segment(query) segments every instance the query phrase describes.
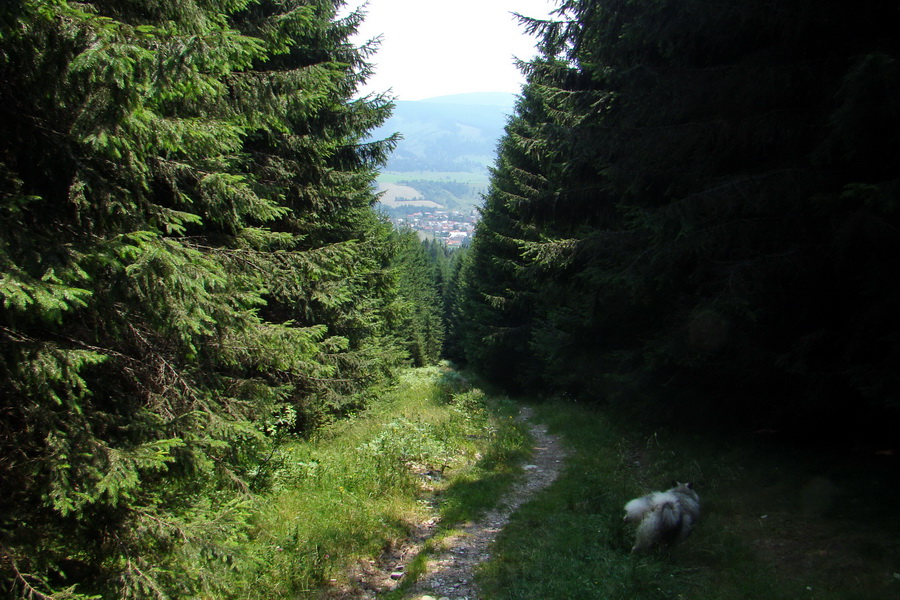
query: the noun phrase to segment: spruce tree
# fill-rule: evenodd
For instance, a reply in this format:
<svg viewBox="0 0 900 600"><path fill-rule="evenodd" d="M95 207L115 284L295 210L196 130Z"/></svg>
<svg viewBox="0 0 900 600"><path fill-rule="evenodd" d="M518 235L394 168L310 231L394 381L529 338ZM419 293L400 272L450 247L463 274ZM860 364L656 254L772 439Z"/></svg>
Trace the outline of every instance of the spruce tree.
<svg viewBox="0 0 900 600"><path fill-rule="evenodd" d="M394 315L395 322L391 328L396 334L402 347L406 350L414 366L424 366L434 364L441 358L445 333L442 302L438 287L437 264L429 250L433 242L420 242L417 231L407 229L396 233L398 247L395 262L399 286Z"/></svg>
<svg viewBox="0 0 900 600"><path fill-rule="evenodd" d="M260 467L276 432L296 430L341 413L367 383L389 371L402 355L391 343L385 315L395 296L388 228L372 211L371 177L393 141L365 143L367 131L385 119L391 104L382 97L351 98L367 72L366 53L347 42L361 15L336 20L336 2L282 0L112 1L23 0L4 5L0 19L0 311L0 474L7 492L0 501L0 588L8 596L45 598L225 596L222 572L243 569L241 548L254 488L264 483Z"/></svg>
<svg viewBox="0 0 900 600"><path fill-rule="evenodd" d="M812 6L805 2L725 4L705 1L565 0L551 22L525 21L528 28L542 36L543 57L525 66L530 85L538 87L543 116L539 136L506 135L500 161L512 153L536 155L544 191L504 204L508 223L480 227L474 246L503 233L519 246L515 282L524 283L535 303L523 321L534 356L529 372L541 372L549 388L572 388L599 397L660 398L648 413L681 412L753 417L759 423L845 423L851 407L897 405L891 359L896 356L897 319L886 308L899 294L887 264L896 257L896 175L890 165L899 151L896 104L898 41L892 33L899 17L893 5L878 0ZM509 251L487 250L483 264L508 261ZM490 285L493 277L477 275L469 287ZM472 327L491 327L493 317L478 318Z"/></svg>
<svg viewBox="0 0 900 600"><path fill-rule="evenodd" d="M525 88L516 106L517 115L510 119L499 147L497 160L491 172L491 182L472 245L458 271L458 306L453 312L451 326L464 352L465 360L490 379L514 388L534 385L539 372L527 368L534 360L533 339L535 328L539 326L542 302L537 296L537 274L529 266L523 252L526 245L539 239L540 232L519 216L553 192L548 185L548 174L554 163L553 149L546 143L546 118L540 87L536 83Z"/></svg>

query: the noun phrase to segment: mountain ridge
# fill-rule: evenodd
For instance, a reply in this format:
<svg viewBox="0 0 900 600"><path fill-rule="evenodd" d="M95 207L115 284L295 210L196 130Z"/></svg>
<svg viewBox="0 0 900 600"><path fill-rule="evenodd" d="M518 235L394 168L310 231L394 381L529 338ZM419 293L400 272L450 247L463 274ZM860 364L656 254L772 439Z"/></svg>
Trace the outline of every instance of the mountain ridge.
<svg viewBox="0 0 900 600"><path fill-rule="evenodd" d="M496 148L515 103L516 95L509 93L484 92L444 96L412 101L397 101L392 116L381 126L372 132L372 137L377 139L400 133L402 137L387 163L385 172L452 172L485 173L495 160Z"/></svg>

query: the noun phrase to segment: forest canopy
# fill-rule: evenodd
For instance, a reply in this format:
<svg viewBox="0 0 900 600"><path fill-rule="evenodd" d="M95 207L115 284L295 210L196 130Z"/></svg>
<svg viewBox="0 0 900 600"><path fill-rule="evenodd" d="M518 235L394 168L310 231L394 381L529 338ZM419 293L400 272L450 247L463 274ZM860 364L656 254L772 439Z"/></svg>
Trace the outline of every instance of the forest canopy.
<svg viewBox="0 0 900 600"><path fill-rule="evenodd" d="M807 431L840 429L874 435L883 412L899 409L900 322L897 313L900 285L894 272L900 250L898 202L900 151L900 39L896 34L900 14L893 2L763 2L564 0L550 21L521 20L539 38L542 55L522 67L529 78L500 147L480 226L460 277L461 315L451 326L463 349L456 354L487 377L513 388L567 393L636 407L646 415L728 418L745 426L775 428L800 423Z"/></svg>

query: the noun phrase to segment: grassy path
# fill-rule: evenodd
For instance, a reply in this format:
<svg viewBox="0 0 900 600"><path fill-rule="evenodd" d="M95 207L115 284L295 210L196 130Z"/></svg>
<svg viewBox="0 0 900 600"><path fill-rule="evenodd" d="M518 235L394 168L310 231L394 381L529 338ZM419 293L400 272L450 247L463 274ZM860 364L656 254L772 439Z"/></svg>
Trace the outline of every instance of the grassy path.
<svg viewBox="0 0 900 600"><path fill-rule="evenodd" d="M405 600L424 596L492 600L651 600L686 599L707 600L884 600L900 598L900 512L894 507L900 494L897 459L884 453L813 453L757 436L732 439L641 428L571 401L532 404L527 424L518 418L521 405L502 397L490 397L450 369L431 368L410 371L357 417L328 426L311 439L287 443L274 458L267 473L273 492L259 508L253 537L240 541L255 577L235 576L233 599L260 600L275 598ZM668 486L672 480L694 481L703 503L703 515L693 535L675 550L632 556L633 528L622 522L622 507L630 498Z"/></svg>
<svg viewBox="0 0 900 600"><path fill-rule="evenodd" d="M490 557L489 548L514 512L537 493L551 484L557 477L565 459L565 452L557 436L549 434L545 425L533 422L533 411L527 407L522 407L517 418L528 427L533 443L533 453L524 469L524 475L500 501L497 506L475 521L464 523L459 527L448 531L431 548L422 574L406 597L420 599L439 597L462 598L476 600L479 596L473 580L475 568Z"/></svg>
<svg viewBox="0 0 900 600"><path fill-rule="evenodd" d="M257 566L252 578L236 577L231 598L246 600L268 600L272 598L324 599L380 598L399 584L401 588L413 582L424 558L407 566L396 581L390 575L429 539L441 539L451 527L473 520L491 508L521 474L521 464L531 453L525 426L514 418L518 409L508 398L488 396L452 369L433 367L404 372L396 386L379 394L368 409L353 418L326 426L309 439L297 439L280 447L265 475L273 491L259 507L253 538L241 542L249 562Z"/></svg>

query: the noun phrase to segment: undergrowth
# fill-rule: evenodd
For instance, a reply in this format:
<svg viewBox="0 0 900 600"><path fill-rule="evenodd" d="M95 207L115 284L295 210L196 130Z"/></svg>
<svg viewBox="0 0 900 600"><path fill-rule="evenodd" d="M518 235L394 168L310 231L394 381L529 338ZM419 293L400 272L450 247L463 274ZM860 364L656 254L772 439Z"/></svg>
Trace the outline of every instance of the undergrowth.
<svg viewBox="0 0 900 600"><path fill-rule="evenodd" d="M338 594L354 585L349 576L363 561L372 560L407 537L413 525L438 514L448 523L490 506L514 476L515 464L523 454L525 437L511 419L512 404L507 400L488 397L459 374L447 368L433 367L406 371L394 388L382 394L367 410L347 420L325 427L310 439L285 443L271 459L270 482L272 490L260 505L254 532L246 545L248 557L257 564L249 578L246 571L234 577L233 599L314 598Z"/></svg>
<svg viewBox="0 0 900 600"><path fill-rule="evenodd" d="M751 599L876 600L900 597L900 519L893 505L899 491L895 470L873 463L888 457L837 457L797 450L783 444L754 439L728 440L684 434L640 431L589 407L550 402L536 406L536 419L549 424L551 432L562 436L569 452L566 467L556 482L514 514L492 551L492 560L482 565L477 575L483 598L492 600L585 598L634 600L683 599L712 600ZM632 556L634 527L623 523L623 506L630 498L686 480L694 481L703 503L703 516L691 537L679 547Z"/></svg>

